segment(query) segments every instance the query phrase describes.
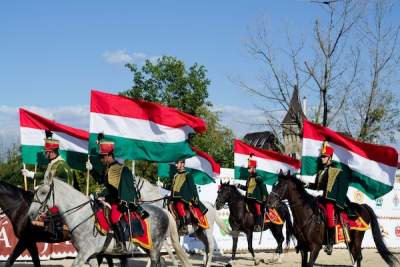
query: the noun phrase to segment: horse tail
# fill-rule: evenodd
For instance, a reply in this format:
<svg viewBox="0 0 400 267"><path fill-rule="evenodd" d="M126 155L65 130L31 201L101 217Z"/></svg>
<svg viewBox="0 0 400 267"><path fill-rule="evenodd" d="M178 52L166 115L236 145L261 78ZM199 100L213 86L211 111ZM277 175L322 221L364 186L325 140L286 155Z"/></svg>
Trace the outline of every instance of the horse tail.
<svg viewBox="0 0 400 267"><path fill-rule="evenodd" d="M399 263L398 259L392 254L386 246L383 240L382 234L379 225L376 214L370 206L366 204L362 204L361 206L364 207L367 211L371 220L370 223L374 241L377 249L380 255L386 263L390 266L394 266Z"/></svg>
<svg viewBox="0 0 400 267"><path fill-rule="evenodd" d="M169 231L171 242L176 254L184 267L189 266L187 267L192 266L186 253L181 246L180 243L178 232L175 220L171 213L169 211L165 211L168 217L169 223Z"/></svg>
<svg viewBox="0 0 400 267"><path fill-rule="evenodd" d="M286 222L286 247L288 248L290 245L290 240L293 239L294 233L293 223L292 222L290 213L288 208L286 204L282 204L282 208L284 213L284 219Z"/></svg>
<svg viewBox="0 0 400 267"><path fill-rule="evenodd" d="M215 221L221 230L227 235L231 235L232 233L231 229L228 227L217 213L217 212L214 213L215 217Z"/></svg>

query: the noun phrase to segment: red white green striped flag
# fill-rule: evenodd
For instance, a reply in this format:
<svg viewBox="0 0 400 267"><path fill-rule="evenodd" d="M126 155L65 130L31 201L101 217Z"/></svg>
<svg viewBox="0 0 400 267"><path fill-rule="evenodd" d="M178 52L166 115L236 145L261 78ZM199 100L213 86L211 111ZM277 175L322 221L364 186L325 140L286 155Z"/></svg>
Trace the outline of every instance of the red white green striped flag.
<svg viewBox="0 0 400 267"><path fill-rule="evenodd" d="M98 133L103 133L106 138L115 142L115 156L122 159L145 160L160 162L170 162L180 159L191 157L195 155L187 141L190 133L200 133L206 131L206 126L203 120L175 109L155 103L132 99L127 97L96 91L91 91L91 97L90 120L90 130L89 149L91 154L97 150L96 140Z"/></svg>
<svg viewBox="0 0 400 267"><path fill-rule="evenodd" d="M53 134L53 138L60 141L59 153L73 169L85 170L85 163L87 160L89 132L68 126L45 118L27 110L21 108L19 109L20 119L20 132L22 151L22 162L28 164L40 164L44 163L44 140L46 136L45 131L51 131Z"/></svg>
<svg viewBox="0 0 400 267"><path fill-rule="evenodd" d="M279 153L274 151L270 150L261 149L253 147L239 140L234 140L234 159L235 179L247 179L249 174L247 169L249 156L252 154L254 155L252 159L257 161L256 171L259 176L263 178L265 184L271 185L277 180L280 169L284 172L290 171L292 174L299 172L300 166L300 161L296 159Z"/></svg>
<svg viewBox="0 0 400 267"><path fill-rule="evenodd" d="M192 147L193 151L195 151L196 155L192 157L185 160L185 166L188 172L192 174L196 184L201 185L210 184L208 183L214 182L214 178L220 173L220 167L210 155L196 148ZM176 169L173 163L169 164L165 163L159 163L158 166L158 176L162 178L172 179L176 172Z"/></svg>
<svg viewBox="0 0 400 267"><path fill-rule="evenodd" d="M334 150L333 161L337 166L342 169L350 180L350 185L365 193L372 199L376 199L392 190L395 179L395 174L398 162L398 153L394 148L390 147L360 142L344 136L330 129L310 122L306 120L304 121L303 136L302 161L302 175L305 180L313 181L318 170L318 160L322 146L323 141L327 141L329 146L333 147Z"/></svg>

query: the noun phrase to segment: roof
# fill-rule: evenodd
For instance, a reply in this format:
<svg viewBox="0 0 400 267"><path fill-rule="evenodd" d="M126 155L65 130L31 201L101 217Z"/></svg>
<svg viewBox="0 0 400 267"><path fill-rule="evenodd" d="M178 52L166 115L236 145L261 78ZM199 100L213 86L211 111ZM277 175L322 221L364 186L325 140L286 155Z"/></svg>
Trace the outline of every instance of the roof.
<svg viewBox="0 0 400 267"><path fill-rule="evenodd" d="M295 86L293 90L293 92L288 111L285 116L282 122L282 124L297 124L298 120L303 121L303 120L306 116L304 114L299 98L299 94L297 86Z"/></svg>
<svg viewBox="0 0 400 267"><path fill-rule="evenodd" d="M262 131L264 132L259 132L247 133L243 138L246 143L254 147L264 149L268 149L276 151L280 151L280 147L281 145L278 140L272 132L266 131Z"/></svg>

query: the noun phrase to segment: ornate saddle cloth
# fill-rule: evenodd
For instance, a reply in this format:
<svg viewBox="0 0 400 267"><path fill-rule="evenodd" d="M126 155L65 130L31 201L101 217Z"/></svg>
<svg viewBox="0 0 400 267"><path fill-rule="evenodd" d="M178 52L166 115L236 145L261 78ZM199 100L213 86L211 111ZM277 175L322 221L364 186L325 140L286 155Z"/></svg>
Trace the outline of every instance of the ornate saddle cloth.
<svg viewBox="0 0 400 267"><path fill-rule="evenodd" d="M129 217L127 212L121 217L121 221L124 226L124 233L125 241L130 241L146 249L152 249L152 242L151 235L149 218L143 219L136 211L131 211ZM111 229L110 212L109 208L101 208L96 213L96 227L101 234L105 235L109 233ZM130 221L130 227L128 226Z"/></svg>
<svg viewBox="0 0 400 267"><path fill-rule="evenodd" d="M264 217L264 223L266 224L271 222L272 223L278 225L282 225L284 222L281 218L279 214L275 208L268 208L268 212L269 213L265 212Z"/></svg>
<svg viewBox="0 0 400 267"><path fill-rule="evenodd" d="M369 225L363 220L361 216L359 216L357 212L355 217L349 217L346 211L340 211L340 213L337 213L335 209L335 244L345 242L346 235L349 242L350 238L347 230L365 231L369 229ZM326 219L326 210L323 204L321 203L318 205L323 213L324 219ZM347 228L348 229L343 229L343 228L340 222L340 218L339 215L342 217L343 223Z"/></svg>
<svg viewBox="0 0 400 267"><path fill-rule="evenodd" d="M204 229L208 229L209 228L209 224L206 216L201 212L200 208L192 205L189 205L189 210L191 218L194 218L191 220L192 224L196 224L199 227ZM178 214L175 208L171 201L170 204L168 206L169 211L173 214L174 214L175 218L178 218Z"/></svg>

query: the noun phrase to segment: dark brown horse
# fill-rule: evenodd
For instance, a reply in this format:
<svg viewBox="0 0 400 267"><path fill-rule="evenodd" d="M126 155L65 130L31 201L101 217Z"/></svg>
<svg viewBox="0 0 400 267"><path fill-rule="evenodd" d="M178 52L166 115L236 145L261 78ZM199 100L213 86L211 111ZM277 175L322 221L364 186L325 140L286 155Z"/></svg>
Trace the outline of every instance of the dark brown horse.
<svg viewBox="0 0 400 267"><path fill-rule="evenodd" d="M38 242L56 243L49 232L45 231L43 227L36 226L32 224L28 216L28 211L34 195L33 191L26 191L3 181L0 181L0 209L8 218L12 225L15 236L19 239L13 251L5 263L5 267L12 266L17 258L22 254L26 248L30 254L35 267L41 267L38 251L36 244ZM113 266L112 257L106 257L109 266ZM126 257L119 257L122 263L126 262ZM96 257L100 263L102 260L102 256Z"/></svg>
<svg viewBox="0 0 400 267"><path fill-rule="evenodd" d="M296 250L301 252L303 267L309 266L313 266L324 243L326 238L326 233L325 222L318 204L317 198L309 194L304 188L304 184L300 180L293 176L280 174L277 182L274 186L267 200L267 205L271 207L275 207L283 200L288 200L289 206L293 215L295 235L298 241L298 245ZM366 204L359 205L355 203L351 203L353 210L367 223L371 225L374 242L379 253L385 262L390 266L394 266L398 261L394 255L389 251L384 242L382 236L376 216L371 207ZM362 255L361 250L361 246L365 231L351 230L349 248L353 258L356 262L357 266L361 266ZM310 256L308 260L308 252L310 252Z"/></svg>
<svg viewBox="0 0 400 267"><path fill-rule="evenodd" d="M229 217L229 221L232 231L232 238L233 240L231 264L235 259L239 232L243 232L246 234L248 245L248 249L252 256L256 265L260 262L255 257L252 245L254 224L255 224L255 219L252 213L248 210L245 198L238 190L235 186L228 183L221 183L216 201L216 209L219 210L227 203L229 207L230 214ZM286 221L286 245L288 246L293 233L293 229L289 210L285 204L282 203L276 208L282 220ZM264 225L263 231L270 229L278 245L275 251L279 256L282 252L282 244L285 238L282 232L283 228L283 224L281 225L274 224L270 222Z"/></svg>

